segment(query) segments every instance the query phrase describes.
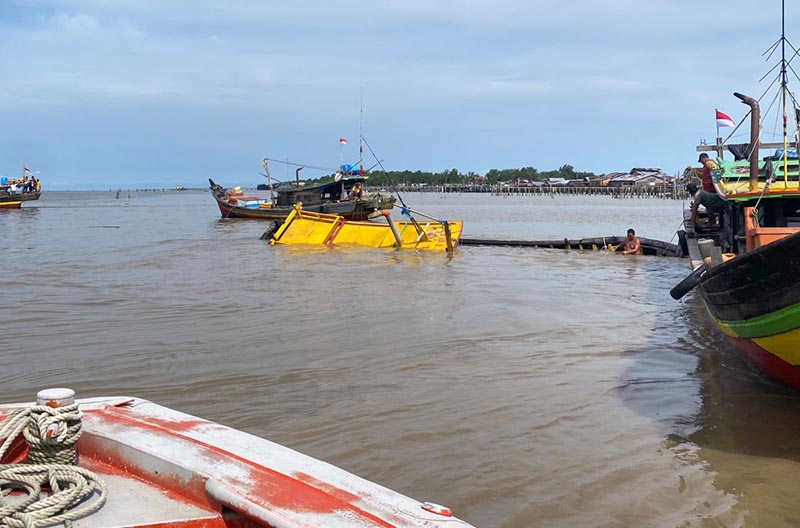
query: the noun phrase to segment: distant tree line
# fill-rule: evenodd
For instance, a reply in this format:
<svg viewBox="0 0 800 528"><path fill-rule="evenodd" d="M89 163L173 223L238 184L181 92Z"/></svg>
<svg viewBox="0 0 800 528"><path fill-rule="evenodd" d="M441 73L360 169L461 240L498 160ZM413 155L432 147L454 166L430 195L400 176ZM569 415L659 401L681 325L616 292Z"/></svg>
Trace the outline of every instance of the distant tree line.
<svg viewBox="0 0 800 528"><path fill-rule="evenodd" d="M430 185L482 183L489 185L521 179L533 181L541 181L553 178L576 179L591 178L599 176L592 172L575 171L573 165L565 164L556 170L540 171L533 167L524 167L516 169L492 169L482 175L471 171L463 173L454 168L449 170L438 172L402 170L385 172L372 170L369 174L369 184L376 186L385 186L390 184L390 180L396 184L426 184ZM319 179L305 181L311 183L316 183Z"/></svg>

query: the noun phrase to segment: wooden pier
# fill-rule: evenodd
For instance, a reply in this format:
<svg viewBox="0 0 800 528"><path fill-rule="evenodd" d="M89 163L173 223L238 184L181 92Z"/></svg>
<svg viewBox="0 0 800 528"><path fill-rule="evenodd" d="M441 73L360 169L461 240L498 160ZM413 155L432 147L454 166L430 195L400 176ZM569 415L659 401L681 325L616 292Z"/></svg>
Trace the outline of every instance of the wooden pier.
<svg viewBox="0 0 800 528"><path fill-rule="evenodd" d="M401 192L450 193L489 193L496 196L554 196L602 195L622 199L632 198L647 199L684 199L686 190L682 185L676 186L600 186L596 187L582 186L548 186L550 185L513 187L502 185L475 185L448 184L434 186L398 185L397 190Z"/></svg>

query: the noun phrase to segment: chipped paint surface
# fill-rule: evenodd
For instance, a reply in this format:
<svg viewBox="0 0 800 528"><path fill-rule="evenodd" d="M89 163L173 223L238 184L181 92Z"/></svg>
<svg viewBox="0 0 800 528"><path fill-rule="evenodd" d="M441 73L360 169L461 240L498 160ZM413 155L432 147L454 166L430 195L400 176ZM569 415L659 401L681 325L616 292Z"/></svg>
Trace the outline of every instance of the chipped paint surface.
<svg viewBox="0 0 800 528"><path fill-rule="evenodd" d="M84 433L79 443L82 460L93 459L160 488L170 500L179 497L193 507L220 512L223 505L238 512L262 526L354 528L381 527L469 527L466 523L454 517L446 517L423 509L422 503L321 461L261 438L142 400L133 398L96 398L80 401L84 416ZM0 407L0 414L10 410L11 406Z"/></svg>

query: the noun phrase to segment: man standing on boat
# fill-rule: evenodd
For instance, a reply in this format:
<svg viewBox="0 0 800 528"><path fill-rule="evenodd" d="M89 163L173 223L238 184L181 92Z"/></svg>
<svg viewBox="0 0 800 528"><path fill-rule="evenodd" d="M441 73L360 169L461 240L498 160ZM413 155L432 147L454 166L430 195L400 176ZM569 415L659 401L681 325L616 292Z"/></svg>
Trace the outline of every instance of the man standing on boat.
<svg viewBox="0 0 800 528"><path fill-rule="evenodd" d="M717 226L715 214L723 212L725 205L725 200L718 195L715 191L709 192L704 190L698 191L696 183L688 183L687 190L693 199L691 210L691 222L696 225L699 205L703 205L706 209L708 217L707 227L712 228Z"/></svg>
<svg viewBox="0 0 800 528"><path fill-rule="evenodd" d="M712 171L718 170L718 166L714 161L710 159L707 153L701 153L698 160L702 165L701 174L701 178L703 191L717 194L716 193L711 174Z"/></svg>
<svg viewBox="0 0 800 528"><path fill-rule="evenodd" d="M624 249L621 253L624 255L639 255L643 254L640 241L636 236L633 228L628 229L626 238L621 244Z"/></svg>

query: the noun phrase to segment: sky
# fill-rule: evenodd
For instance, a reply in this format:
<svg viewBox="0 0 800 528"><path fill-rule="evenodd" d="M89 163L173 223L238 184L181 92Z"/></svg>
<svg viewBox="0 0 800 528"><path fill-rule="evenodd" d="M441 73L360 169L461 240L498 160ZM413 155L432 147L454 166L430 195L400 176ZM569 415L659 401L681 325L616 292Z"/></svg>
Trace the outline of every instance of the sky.
<svg viewBox="0 0 800 528"><path fill-rule="evenodd" d="M327 167L358 160L359 130L388 170L475 171L532 166L545 171L570 163L578 170L604 173L657 166L672 175L697 162L696 143L715 138L715 107L739 121L748 109L732 96L734 90L759 97L770 81L757 82L775 64L761 56L780 36L780 2L652 0L294 0L290 2L248 0L1 0L0 5L0 175L17 176L24 165L38 172L45 189L87 189L204 187L210 177L223 184L253 186L263 181L261 161L265 157ZM291 176L284 167L273 163L272 172L278 180ZM787 28L800 11L788 5ZM365 166L375 163L365 148ZM340 152L339 137L350 140Z"/></svg>

